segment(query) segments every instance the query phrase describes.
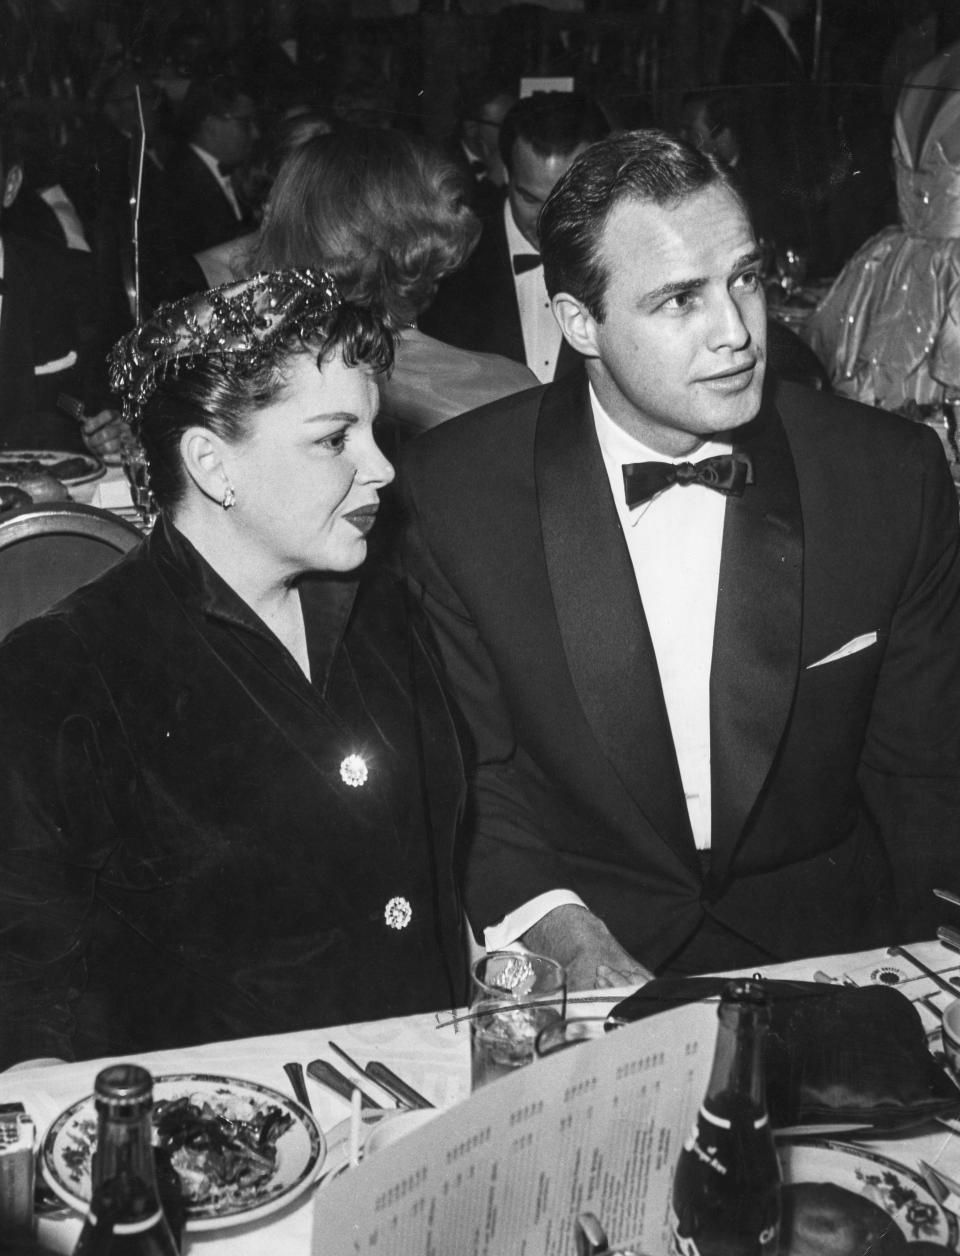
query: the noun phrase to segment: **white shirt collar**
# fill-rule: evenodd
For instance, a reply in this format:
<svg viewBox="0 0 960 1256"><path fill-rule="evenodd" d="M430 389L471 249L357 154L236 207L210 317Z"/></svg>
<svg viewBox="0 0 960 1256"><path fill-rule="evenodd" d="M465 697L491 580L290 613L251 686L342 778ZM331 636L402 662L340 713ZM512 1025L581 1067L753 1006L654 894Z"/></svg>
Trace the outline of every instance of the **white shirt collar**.
<svg viewBox="0 0 960 1256"><path fill-rule="evenodd" d="M212 174L220 185L234 213L238 220L243 216L232 184L229 178L221 172L218 160L205 150L194 143L190 143L190 147Z"/></svg>
<svg viewBox="0 0 960 1256"><path fill-rule="evenodd" d="M508 196L504 202L503 210L507 244L511 259L514 254L532 254L537 252L536 248L524 237L516 223L513 216Z"/></svg>

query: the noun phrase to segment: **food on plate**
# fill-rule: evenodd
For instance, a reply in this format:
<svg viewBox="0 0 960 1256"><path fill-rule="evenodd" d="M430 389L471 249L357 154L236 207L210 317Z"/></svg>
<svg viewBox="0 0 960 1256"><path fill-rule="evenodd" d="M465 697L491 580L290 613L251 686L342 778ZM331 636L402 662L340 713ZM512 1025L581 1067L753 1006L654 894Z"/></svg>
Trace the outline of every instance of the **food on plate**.
<svg viewBox="0 0 960 1256"><path fill-rule="evenodd" d="M24 477L19 480L18 487L22 493L26 493L34 503L38 503L70 499L70 493L62 482L48 472L41 471Z"/></svg>
<svg viewBox="0 0 960 1256"><path fill-rule="evenodd" d="M0 513L12 511L31 504L32 500L29 495L18 488L0 485Z"/></svg>
<svg viewBox="0 0 960 1256"><path fill-rule="evenodd" d="M906 1238L898 1226L883 1208L862 1196L830 1183L808 1183L785 1185L782 1193L781 1256L908 1256L909 1249Z"/></svg>
<svg viewBox="0 0 960 1256"><path fill-rule="evenodd" d="M269 1190L277 1162L277 1140L293 1125L293 1116L274 1105L239 1102L227 1096L222 1103L215 1099L184 1096L176 1099L157 1101L153 1114L157 1144L169 1152L172 1164L180 1178L188 1205L245 1200Z"/></svg>
<svg viewBox="0 0 960 1256"><path fill-rule="evenodd" d="M44 473L61 481L84 478L100 464L94 458L81 455L63 457L53 461L37 456L8 456L0 453L0 480L6 483L19 484L26 478Z"/></svg>

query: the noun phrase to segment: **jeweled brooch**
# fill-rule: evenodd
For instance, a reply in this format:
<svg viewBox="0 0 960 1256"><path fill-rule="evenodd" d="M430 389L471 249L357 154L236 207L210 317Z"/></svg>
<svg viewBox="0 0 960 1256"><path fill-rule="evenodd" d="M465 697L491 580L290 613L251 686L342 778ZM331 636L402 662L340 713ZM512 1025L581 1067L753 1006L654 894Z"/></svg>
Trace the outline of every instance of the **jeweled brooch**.
<svg viewBox="0 0 960 1256"><path fill-rule="evenodd" d="M366 763L362 756L354 753L346 756L341 762L339 769L341 778L346 785L357 788L364 785L368 779L369 771Z"/></svg>
<svg viewBox="0 0 960 1256"><path fill-rule="evenodd" d="M394 896L387 903L384 912L384 919L388 927L399 930L405 928L410 922L412 915L412 909L408 900L401 896Z"/></svg>

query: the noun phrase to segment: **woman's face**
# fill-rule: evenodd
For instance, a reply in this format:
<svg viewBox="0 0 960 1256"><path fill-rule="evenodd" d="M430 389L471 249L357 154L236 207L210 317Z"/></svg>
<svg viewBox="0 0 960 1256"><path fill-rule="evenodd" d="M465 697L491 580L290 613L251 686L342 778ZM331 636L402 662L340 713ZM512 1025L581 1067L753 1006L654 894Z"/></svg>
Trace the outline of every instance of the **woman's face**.
<svg viewBox="0 0 960 1256"><path fill-rule="evenodd" d="M367 536L375 520L380 489L392 481L395 471L375 443L372 426L378 407L378 390L373 374L365 367L346 367L338 353L317 369L316 355L306 351L291 358L285 368L286 385L277 399L250 418L248 434L238 443L227 445L222 464L236 494L236 504L229 512L230 522L251 550L249 558L286 579L310 570L349 571L364 562Z"/></svg>

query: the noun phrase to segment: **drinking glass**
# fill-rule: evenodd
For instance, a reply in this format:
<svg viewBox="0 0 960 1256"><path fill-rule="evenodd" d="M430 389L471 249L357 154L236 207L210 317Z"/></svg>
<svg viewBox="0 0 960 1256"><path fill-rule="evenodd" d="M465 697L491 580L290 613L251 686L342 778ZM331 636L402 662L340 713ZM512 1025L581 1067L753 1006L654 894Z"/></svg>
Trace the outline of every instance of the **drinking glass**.
<svg viewBox="0 0 960 1256"><path fill-rule="evenodd" d="M776 256L776 266L780 284L785 295L789 297L798 292L802 287L807 277L809 268L809 259L806 251L792 246L787 246L778 250Z"/></svg>
<svg viewBox="0 0 960 1256"><path fill-rule="evenodd" d="M595 1041L620 1028L630 1022L618 1017L590 1016L592 1017L569 1017L549 1024L539 1032L535 1041L535 1058L544 1058L561 1050L587 1042Z"/></svg>
<svg viewBox="0 0 960 1256"><path fill-rule="evenodd" d="M130 488L131 498L139 516L141 524L145 530L149 530L155 522L158 512L158 507L149 480L149 467L146 455L142 445L132 431L128 431L123 434L120 457L122 467Z"/></svg>
<svg viewBox="0 0 960 1256"><path fill-rule="evenodd" d="M488 952L472 966L472 994L470 1012L472 1089L476 1089L533 1061L536 1036L546 1025L563 1020L566 1008L566 974L562 964L533 952Z"/></svg>

